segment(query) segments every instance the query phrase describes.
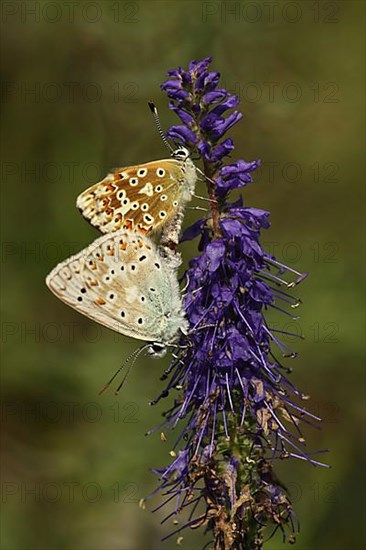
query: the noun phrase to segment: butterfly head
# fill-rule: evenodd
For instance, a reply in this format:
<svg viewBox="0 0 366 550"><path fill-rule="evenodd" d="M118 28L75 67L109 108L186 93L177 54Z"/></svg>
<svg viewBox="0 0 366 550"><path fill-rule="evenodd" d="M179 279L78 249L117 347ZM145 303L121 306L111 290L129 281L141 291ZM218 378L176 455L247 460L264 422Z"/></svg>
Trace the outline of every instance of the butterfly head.
<svg viewBox="0 0 366 550"><path fill-rule="evenodd" d="M171 155L174 159L178 160L183 161L187 160L189 158L190 154L189 150L183 147L180 147L172 151Z"/></svg>
<svg viewBox="0 0 366 550"><path fill-rule="evenodd" d="M166 345L160 342L152 342L147 349L147 355L148 355L154 358L161 358L165 356L167 352L167 348Z"/></svg>

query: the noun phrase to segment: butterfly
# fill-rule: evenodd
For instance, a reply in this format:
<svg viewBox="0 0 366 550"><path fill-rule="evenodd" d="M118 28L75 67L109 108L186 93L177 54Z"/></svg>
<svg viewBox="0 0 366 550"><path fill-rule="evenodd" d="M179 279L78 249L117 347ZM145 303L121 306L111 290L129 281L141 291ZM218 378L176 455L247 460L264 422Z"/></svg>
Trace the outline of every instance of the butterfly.
<svg viewBox="0 0 366 550"><path fill-rule="evenodd" d="M120 229L137 230L145 234L162 229L193 196L197 179L197 169L189 156L189 152L184 146L172 151L171 158L115 169L102 180L84 191L77 198L77 207L85 218L94 226L104 233L114 232Z"/></svg>
<svg viewBox="0 0 366 550"><path fill-rule="evenodd" d="M62 301L87 317L121 334L149 342L147 353L158 358L164 356L168 346L178 339L179 335L187 333L188 323L184 316L176 272L163 262L156 246L149 237L135 231L121 230L112 234L104 235L93 242L90 246L56 266L46 278L46 283L50 290Z"/></svg>

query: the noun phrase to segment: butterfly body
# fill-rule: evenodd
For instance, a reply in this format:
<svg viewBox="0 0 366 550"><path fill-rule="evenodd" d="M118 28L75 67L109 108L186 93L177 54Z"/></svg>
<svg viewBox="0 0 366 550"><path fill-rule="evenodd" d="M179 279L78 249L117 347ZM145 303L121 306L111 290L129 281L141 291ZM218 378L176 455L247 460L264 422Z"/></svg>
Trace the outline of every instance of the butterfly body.
<svg viewBox="0 0 366 550"><path fill-rule="evenodd" d="M155 245L148 237L134 231L121 230L109 235L104 235L79 253L56 266L46 279L46 283L52 292L65 303L84 315L117 332L134 338L151 342L148 352L154 356L161 356L165 354L167 346L176 340L180 333L187 333L188 325L183 312L176 272L164 263Z"/></svg>
<svg viewBox="0 0 366 550"><path fill-rule="evenodd" d="M93 225L105 234L124 228L131 230L135 229L145 233L157 231L167 224L184 205L191 200L194 191L197 178L196 168L189 157L189 153L186 149L182 148L172 152L172 158L160 160L128 167L115 169L100 182L85 190L77 199L77 206L85 218Z"/></svg>

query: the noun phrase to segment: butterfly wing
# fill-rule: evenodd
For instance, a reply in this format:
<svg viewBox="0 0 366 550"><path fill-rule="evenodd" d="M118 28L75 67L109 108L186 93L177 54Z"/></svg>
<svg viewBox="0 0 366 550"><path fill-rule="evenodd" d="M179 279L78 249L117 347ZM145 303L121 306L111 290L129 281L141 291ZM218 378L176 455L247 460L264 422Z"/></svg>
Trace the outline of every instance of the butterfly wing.
<svg viewBox="0 0 366 550"><path fill-rule="evenodd" d="M100 182L85 190L77 199L77 206L85 218L93 225L105 234L122 228L137 229L144 233L158 230L173 217L177 210L178 205L190 200L196 177L194 169L194 183L190 182L193 175L192 169L193 163L170 159L165 159L144 164L116 169Z"/></svg>
<svg viewBox="0 0 366 550"><path fill-rule="evenodd" d="M112 235L106 235L98 239L89 247L58 265L47 277L46 284L55 295L68 305L84 315L113 330L122 334L146 341L168 342L176 333L181 323L185 326L176 274L165 267L153 243L146 236L129 231L122 230Z"/></svg>

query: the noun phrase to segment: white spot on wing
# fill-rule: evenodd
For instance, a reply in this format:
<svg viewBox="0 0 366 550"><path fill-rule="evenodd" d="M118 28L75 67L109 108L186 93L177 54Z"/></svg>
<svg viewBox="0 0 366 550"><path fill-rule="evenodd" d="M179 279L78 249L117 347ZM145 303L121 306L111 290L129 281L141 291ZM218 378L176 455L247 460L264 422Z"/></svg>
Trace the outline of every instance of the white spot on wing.
<svg viewBox="0 0 366 550"><path fill-rule="evenodd" d="M144 194L148 196L152 196L153 194L154 193L152 184L149 181L139 192L139 194Z"/></svg>
<svg viewBox="0 0 366 550"><path fill-rule="evenodd" d="M139 296L139 291L137 287L138 286L130 286L127 290L126 288L125 300L130 304L136 301L138 301L137 300Z"/></svg>

